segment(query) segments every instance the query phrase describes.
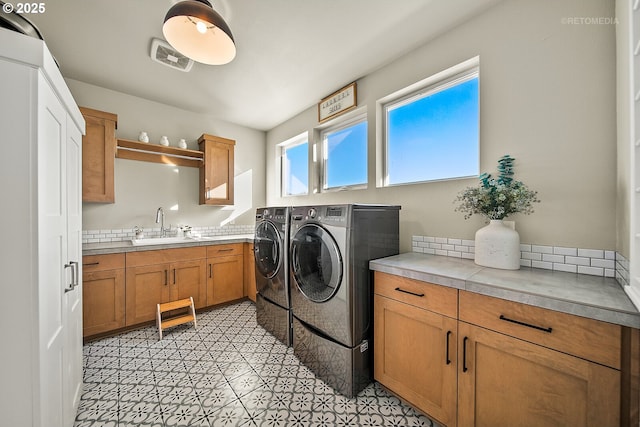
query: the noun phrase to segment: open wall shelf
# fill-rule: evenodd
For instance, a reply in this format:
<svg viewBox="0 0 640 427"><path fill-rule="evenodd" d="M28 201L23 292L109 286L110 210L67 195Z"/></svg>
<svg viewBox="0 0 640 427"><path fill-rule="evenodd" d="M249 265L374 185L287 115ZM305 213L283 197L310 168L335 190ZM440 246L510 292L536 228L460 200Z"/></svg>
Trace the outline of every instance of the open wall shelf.
<svg viewBox="0 0 640 427"><path fill-rule="evenodd" d="M166 164L181 166L194 167L198 168L202 166L204 159L204 153L200 151L165 146L122 139L118 139L116 157L126 159Z"/></svg>

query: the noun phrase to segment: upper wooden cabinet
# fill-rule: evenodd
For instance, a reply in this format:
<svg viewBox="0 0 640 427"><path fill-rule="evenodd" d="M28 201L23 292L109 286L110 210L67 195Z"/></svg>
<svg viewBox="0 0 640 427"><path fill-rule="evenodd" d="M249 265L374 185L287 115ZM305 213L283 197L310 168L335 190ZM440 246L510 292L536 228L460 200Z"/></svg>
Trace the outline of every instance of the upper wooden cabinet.
<svg viewBox="0 0 640 427"><path fill-rule="evenodd" d="M203 164L200 168L200 192L199 203L206 205L233 205L234 201L234 151L235 141L228 139L207 134L203 134L198 140L200 151L204 152L204 160Z"/></svg>
<svg viewBox="0 0 640 427"><path fill-rule="evenodd" d="M82 157L83 162L82 169L82 198L84 202L115 203L114 184L114 163L116 148L115 130L117 126L117 115L88 108L80 107L82 113L86 123L86 134L82 139L83 148Z"/></svg>

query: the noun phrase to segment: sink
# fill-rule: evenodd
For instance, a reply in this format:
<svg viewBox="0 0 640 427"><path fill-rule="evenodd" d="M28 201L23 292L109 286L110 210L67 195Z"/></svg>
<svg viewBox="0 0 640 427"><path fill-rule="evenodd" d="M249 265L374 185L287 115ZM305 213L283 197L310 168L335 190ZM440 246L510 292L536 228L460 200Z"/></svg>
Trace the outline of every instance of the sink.
<svg viewBox="0 0 640 427"><path fill-rule="evenodd" d="M159 237L157 238L133 239L131 241L134 246L160 245L165 244L173 244L180 243L193 242L194 239L187 237Z"/></svg>

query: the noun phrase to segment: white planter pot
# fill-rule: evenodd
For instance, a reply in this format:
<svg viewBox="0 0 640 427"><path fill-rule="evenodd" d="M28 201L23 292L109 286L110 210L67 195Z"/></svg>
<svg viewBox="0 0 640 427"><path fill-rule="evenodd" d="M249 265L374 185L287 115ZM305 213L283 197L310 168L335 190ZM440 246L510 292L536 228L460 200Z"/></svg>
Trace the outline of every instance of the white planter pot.
<svg viewBox="0 0 640 427"><path fill-rule="evenodd" d="M516 270L520 268L520 241L518 232L512 228L504 224L503 220L491 220L489 224L476 232L475 239L475 263L479 265L494 268L512 270Z"/></svg>

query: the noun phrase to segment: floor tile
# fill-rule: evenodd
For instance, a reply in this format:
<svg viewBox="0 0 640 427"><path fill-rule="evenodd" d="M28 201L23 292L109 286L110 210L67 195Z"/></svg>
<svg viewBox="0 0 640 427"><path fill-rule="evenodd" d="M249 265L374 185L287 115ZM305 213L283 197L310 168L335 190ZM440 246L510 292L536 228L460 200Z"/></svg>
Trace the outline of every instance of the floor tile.
<svg viewBox="0 0 640 427"><path fill-rule="evenodd" d="M168 330L160 341L155 327L147 327L88 343L83 348L83 370L84 388L74 427L224 427L229 426L310 427L383 426L434 427L438 425L391 395L377 383L373 383L354 398L348 398L337 393L298 360L291 349L279 342L256 323L254 305L248 301L198 314L198 329L186 324Z"/></svg>

